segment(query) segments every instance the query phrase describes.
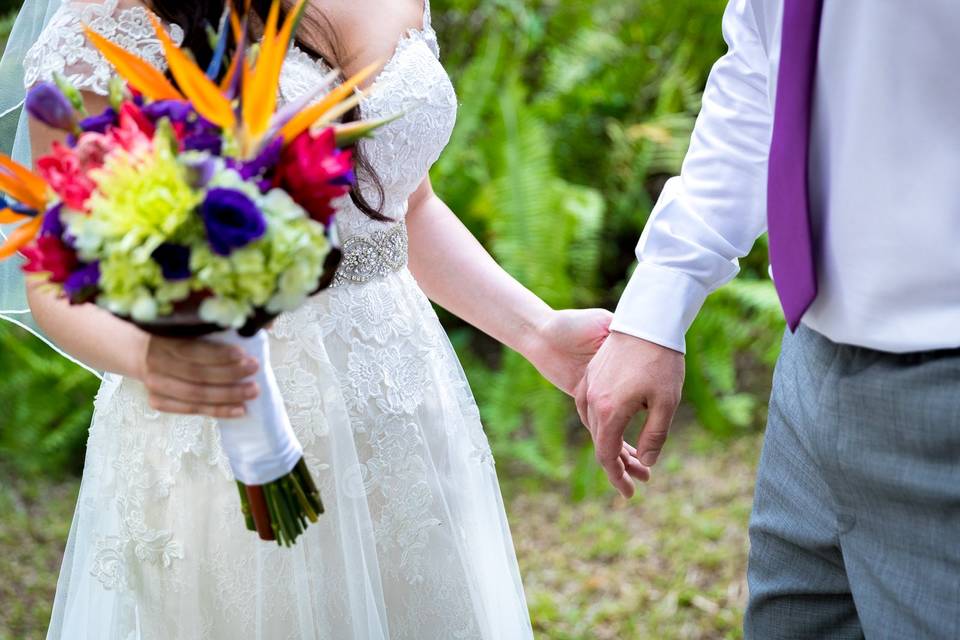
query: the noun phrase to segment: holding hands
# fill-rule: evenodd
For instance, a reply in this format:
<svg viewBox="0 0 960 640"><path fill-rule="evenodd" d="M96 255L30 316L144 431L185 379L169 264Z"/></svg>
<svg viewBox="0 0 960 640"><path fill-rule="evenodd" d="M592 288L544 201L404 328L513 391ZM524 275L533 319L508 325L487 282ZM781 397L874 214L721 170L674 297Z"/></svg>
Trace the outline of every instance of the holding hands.
<svg viewBox="0 0 960 640"><path fill-rule="evenodd" d="M622 333L612 332L589 364L576 390L576 404L581 419L589 430L594 442L597 460L605 470L610 481L624 497L631 498L635 490L635 480L646 481L649 477L649 468L655 464L666 439L681 396L685 370L683 354L651 342ZM645 409L647 415L636 451L630 447L632 457L624 460L624 432L634 416ZM637 466L645 471L642 476L635 472Z"/></svg>
<svg viewBox="0 0 960 640"><path fill-rule="evenodd" d="M578 399L578 408L589 378L602 354L610 354L608 345L611 340L618 341L623 334L611 334L609 327L613 317L608 311L600 309L552 311L536 333L535 343L525 354L544 377L564 392ZM622 427L604 428L604 443L602 463L615 487L628 497L632 495L635 482L646 482L649 478L649 465L643 464L637 450L623 439L624 429L635 411L623 420ZM585 410L580 410L581 418L591 431L595 443L599 443L597 431L586 418ZM617 381L620 375L608 368L610 382ZM598 445L598 460L602 456Z"/></svg>

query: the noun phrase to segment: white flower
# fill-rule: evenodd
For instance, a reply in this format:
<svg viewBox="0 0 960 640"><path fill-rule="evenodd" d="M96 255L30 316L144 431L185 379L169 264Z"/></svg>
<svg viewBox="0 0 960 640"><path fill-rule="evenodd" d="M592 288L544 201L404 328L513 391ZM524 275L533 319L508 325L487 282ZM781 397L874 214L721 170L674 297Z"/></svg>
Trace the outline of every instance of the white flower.
<svg viewBox="0 0 960 640"><path fill-rule="evenodd" d="M138 322L152 322L157 318L158 308L156 300L148 294L141 294L134 302L130 311L132 318Z"/></svg>
<svg viewBox="0 0 960 640"><path fill-rule="evenodd" d="M273 189L263 196L259 204L265 216L269 219L273 219L279 221L290 221L300 219L305 219L309 217L304 209L294 201L290 195L285 191L281 189Z"/></svg>
<svg viewBox="0 0 960 640"><path fill-rule="evenodd" d="M200 307L199 313L202 320L225 328L238 329L244 325L251 310L249 306L237 301L227 298L213 297L204 300Z"/></svg>

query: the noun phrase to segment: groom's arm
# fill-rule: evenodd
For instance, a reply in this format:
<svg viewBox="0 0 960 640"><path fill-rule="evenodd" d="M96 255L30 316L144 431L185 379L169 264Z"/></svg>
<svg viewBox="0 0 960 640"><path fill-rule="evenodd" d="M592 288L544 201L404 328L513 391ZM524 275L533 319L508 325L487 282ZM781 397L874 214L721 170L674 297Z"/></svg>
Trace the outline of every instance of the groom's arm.
<svg viewBox="0 0 960 640"><path fill-rule="evenodd" d="M766 175L772 120L768 84L768 62L750 0L732 0L723 18L723 32L730 51L714 65L704 92L702 106L680 176L668 181L635 250L639 262L618 306L613 329L681 352L685 350L684 336L709 293L731 280L739 271L738 258L746 255L766 227Z"/></svg>
<svg viewBox="0 0 960 640"><path fill-rule="evenodd" d="M714 65L704 93L702 108L680 176L668 182L637 246L638 265L619 304L610 337L591 364L577 400L578 408L595 441L596 455L614 486L629 497L634 487L618 455L626 427L635 414L645 409L648 413L637 449L641 463L654 465L663 446L679 400L684 376L684 336L708 294L737 275L739 257L746 255L765 227L766 168L772 124L768 80L768 61L750 0L731 0L723 19L723 33L730 50Z"/></svg>

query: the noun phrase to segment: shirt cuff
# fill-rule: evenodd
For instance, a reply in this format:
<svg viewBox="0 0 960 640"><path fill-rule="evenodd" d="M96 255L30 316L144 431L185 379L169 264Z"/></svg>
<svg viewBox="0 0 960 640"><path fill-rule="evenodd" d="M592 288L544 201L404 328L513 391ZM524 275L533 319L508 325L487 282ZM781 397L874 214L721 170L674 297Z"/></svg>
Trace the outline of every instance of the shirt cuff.
<svg viewBox="0 0 960 640"><path fill-rule="evenodd" d="M631 335L685 354L685 335L707 297L708 291L695 279L683 272L653 264L639 263L620 300L610 330Z"/></svg>

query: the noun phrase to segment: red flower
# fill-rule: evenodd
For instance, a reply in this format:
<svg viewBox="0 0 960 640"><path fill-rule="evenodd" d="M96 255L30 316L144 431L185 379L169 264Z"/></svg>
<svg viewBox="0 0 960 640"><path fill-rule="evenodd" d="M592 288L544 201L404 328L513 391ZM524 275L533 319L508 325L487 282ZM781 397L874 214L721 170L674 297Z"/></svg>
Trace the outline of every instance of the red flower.
<svg viewBox="0 0 960 640"><path fill-rule="evenodd" d="M333 201L347 194L354 182L352 152L337 149L334 129L328 128L313 136L308 130L295 138L284 150L277 168L276 184L284 189L317 221L328 226L334 213Z"/></svg>
<svg viewBox="0 0 960 640"><path fill-rule="evenodd" d="M178 143L180 143L182 149L182 144L187 135L187 125L183 122L173 122L172 127L174 132Z"/></svg>
<svg viewBox="0 0 960 640"><path fill-rule="evenodd" d="M122 125L125 118L131 120L148 138L152 138L155 133L155 126L152 122L135 103L129 101L122 104L119 113L120 121Z"/></svg>
<svg viewBox="0 0 960 640"><path fill-rule="evenodd" d="M88 174L76 153L58 142L54 142L52 153L37 160L37 170L50 186L60 197L67 206L78 211L85 211L85 204L95 189L95 184Z"/></svg>
<svg viewBox="0 0 960 640"><path fill-rule="evenodd" d="M59 238L47 234L39 237L22 251L27 261L23 267L23 271L31 273L49 273L51 283L64 283L76 268L78 263L75 251L63 243Z"/></svg>
<svg viewBox="0 0 960 640"><path fill-rule="evenodd" d="M155 133L155 127L137 106L130 102L124 102L118 115L119 125L109 128L108 135L113 143L130 152L135 152L150 145L152 138Z"/></svg>

